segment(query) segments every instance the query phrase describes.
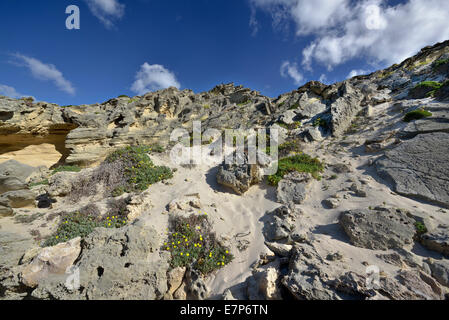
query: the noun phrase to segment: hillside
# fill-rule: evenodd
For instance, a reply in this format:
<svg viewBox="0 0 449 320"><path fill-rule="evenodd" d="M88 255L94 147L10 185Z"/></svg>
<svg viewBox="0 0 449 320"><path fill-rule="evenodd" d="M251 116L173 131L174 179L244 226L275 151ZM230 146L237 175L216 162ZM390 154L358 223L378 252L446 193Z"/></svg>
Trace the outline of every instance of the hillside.
<svg viewBox="0 0 449 320"><path fill-rule="evenodd" d="M449 286L449 41L422 49L417 55L389 68L329 85L314 81L273 99L241 86L222 84L207 92L199 93L171 88L134 97L120 96L100 104L69 106L0 96L0 299L285 299L448 299ZM201 131L237 129L245 142L255 128L278 133L279 172L264 178L263 171L274 160L259 152L257 164L250 163L248 156L239 164L193 162L186 164L173 164L171 134L179 127L192 134L195 121L201 121ZM79 271L79 286L68 288L65 281L74 269ZM210 153L217 146L214 137L204 136L201 146Z"/></svg>

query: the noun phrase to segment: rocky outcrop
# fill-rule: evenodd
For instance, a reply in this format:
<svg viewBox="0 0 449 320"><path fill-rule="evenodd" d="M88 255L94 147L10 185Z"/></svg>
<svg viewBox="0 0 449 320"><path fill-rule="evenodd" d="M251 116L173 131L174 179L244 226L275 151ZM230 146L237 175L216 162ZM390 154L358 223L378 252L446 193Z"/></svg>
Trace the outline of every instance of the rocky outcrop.
<svg viewBox="0 0 449 320"><path fill-rule="evenodd" d="M334 136L340 136L350 125L352 121L357 114L362 109L361 105L362 101L365 97L362 92L357 89L353 87L348 83L344 83L338 89L336 88L334 93L337 97L331 106L331 124L332 132Z"/></svg>
<svg viewBox="0 0 449 320"><path fill-rule="evenodd" d="M168 256L164 254L159 254L160 241L156 231L150 226L143 225L140 221L120 229L97 229L82 242L82 251L74 267L79 270L79 288L75 290L67 290L65 283L56 283L49 281L41 281L36 289L32 293L32 297L40 299L97 299L125 299L130 300L141 299L146 300L161 299L168 290L167 284Z"/></svg>
<svg viewBox="0 0 449 320"><path fill-rule="evenodd" d="M297 216L297 212L286 206L281 206L272 212L268 214L268 218L263 230L266 240L270 242L288 239L295 230L295 221Z"/></svg>
<svg viewBox="0 0 449 320"><path fill-rule="evenodd" d="M277 199L279 203L287 205L292 204L301 204L305 201L307 194L307 188L312 180L312 176L308 173L300 173L295 171L288 174L279 182L277 189Z"/></svg>
<svg viewBox="0 0 449 320"><path fill-rule="evenodd" d="M248 159L246 155L241 157L240 161L237 160L235 163L228 164L225 162L222 163L219 168L216 177L218 183L225 186L230 188L240 195L248 191L251 186L260 182L262 177L259 168L258 164L249 164Z"/></svg>
<svg viewBox="0 0 449 320"><path fill-rule="evenodd" d="M414 270L401 270L394 278L390 277L383 277L379 278L377 283L371 283L370 287L367 286L367 277L357 274L353 272L349 272L336 279L328 282L329 286L333 288L338 292L363 300L444 300L444 291L440 285L432 278L423 272Z"/></svg>
<svg viewBox="0 0 449 320"><path fill-rule="evenodd" d="M407 215L405 211L383 208L376 208L373 210L363 209L346 211L341 214L339 221L340 224L349 237L352 244L359 247L376 250L385 250L393 248L400 248L412 244L416 231L414 225L415 221Z"/></svg>
<svg viewBox="0 0 449 320"><path fill-rule="evenodd" d="M313 245L309 244L296 244L292 251L292 256L290 260L288 274L283 278L282 283L297 300L327 300L338 299L338 296L331 290L327 287L326 282L330 280L329 276L326 270L328 264L318 253Z"/></svg>
<svg viewBox="0 0 449 320"><path fill-rule="evenodd" d="M437 227L430 230L424 234L420 236L420 241L423 245L429 249L440 253L449 258L449 225L438 225Z"/></svg>
<svg viewBox="0 0 449 320"><path fill-rule="evenodd" d="M33 260L30 264L25 267L21 274L22 282L27 286L32 288L37 287L42 280L48 281L53 277L64 275L73 264L80 254L81 248L80 246L81 238L78 237L65 243L61 243L55 246L42 249L38 255Z"/></svg>
<svg viewBox="0 0 449 320"><path fill-rule="evenodd" d="M449 163L446 158L449 153L449 133L431 133L429 134L422 134L410 140L404 142L394 149L386 152L385 157L376 162L376 167L379 174L393 183L394 191L402 195L419 198L447 206L449 207L449 189L447 188L449 173Z"/></svg>

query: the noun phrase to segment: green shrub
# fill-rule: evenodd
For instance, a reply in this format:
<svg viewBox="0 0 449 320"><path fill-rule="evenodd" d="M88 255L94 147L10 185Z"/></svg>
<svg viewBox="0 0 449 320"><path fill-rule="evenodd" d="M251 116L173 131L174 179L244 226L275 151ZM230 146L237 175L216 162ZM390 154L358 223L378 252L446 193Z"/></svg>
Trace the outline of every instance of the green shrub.
<svg viewBox="0 0 449 320"><path fill-rule="evenodd" d="M323 119L319 118L318 118L314 121L313 126L316 127L321 127L325 129L328 129L329 125L327 121Z"/></svg>
<svg viewBox="0 0 449 320"><path fill-rule="evenodd" d="M127 95L121 95L119 96L117 97L119 98L131 98Z"/></svg>
<svg viewBox="0 0 449 320"><path fill-rule="evenodd" d="M433 69L436 69L441 66L449 63L449 58L447 59L442 59L435 61L435 63L433 65Z"/></svg>
<svg viewBox="0 0 449 320"><path fill-rule="evenodd" d="M435 81L423 81L414 87L414 89L425 88L430 90L427 94L428 97L434 96L437 91L444 85L440 83Z"/></svg>
<svg viewBox="0 0 449 320"><path fill-rule="evenodd" d="M310 173L316 179L320 180L321 178L318 174L324 170L324 164L320 162L317 158L313 158L306 154L297 155L279 160L278 165L278 170L276 174L268 177L268 181L270 185L277 186L280 180L288 173L293 171Z"/></svg>
<svg viewBox="0 0 449 320"><path fill-rule="evenodd" d="M295 110L299 108L299 102L298 102L294 104L289 107L289 110Z"/></svg>
<svg viewBox="0 0 449 320"><path fill-rule="evenodd" d="M67 214L61 217L61 221L55 233L51 236L43 243L43 247L54 246L60 243L69 241L78 237L84 238L91 233L98 227L111 228L120 228L126 225L128 222L126 216L109 216L103 219L100 217L78 212Z"/></svg>
<svg viewBox="0 0 449 320"><path fill-rule="evenodd" d="M416 230L418 234L419 235L420 235L424 234L428 232L428 230L424 223L420 222L416 222L415 225Z"/></svg>
<svg viewBox="0 0 449 320"><path fill-rule="evenodd" d="M246 101L245 101L241 103L238 104L238 106L243 107L241 106L245 106L251 103L251 102L252 101L248 100Z"/></svg>
<svg viewBox="0 0 449 320"><path fill-rule="evenodd" d="M410 112L406 114L403 120L405 122L410 122L414 120L417 120L432 116L432 113L423 109L419 109Z"/></svg>
<svg viewBox="0 0 449 320"><path fill-rule="evenodd" d="M29 186L31 188L41 185L48 185L49 183L48 179L44 179L46 180L43 180L39 182L34 183L30 183Z"/></svg>
<svg viewBox="0 0 449 320"><path fill-rule="evenodd" d="M76 166L62 166L58 167L53 170L52 174L55 174L61 172L80 172L81 170L81 168L75 165Z"/></svg>
<svg viewBox="0 0 449 320"><path fill-rule="evenodd" d="M118 186L114 191L117 196L120 191L130 192L135 191L145 191L149 186L162 180L173 178L173 174L169 167L161 166L155 166L148 155L151 151L162 152L163 148L159 146L154 147L144 146L128 146L114 152L106 158L105 162L109 163L120 162L124 165L124 171L127 181L127 185Z"/></svg>
<svg viewBox="0 0 449 320"><path fill-rule="evenodd" d="M171 259L170 264L172 268L190 266L193 262L193 267L201 273L205 275L223 267L232 261L234 257L229 251L229 249L224 247L217 242L215 234L212 232L206 215L193 215L187 218L183 217L173 218L170 222L171 231L162 249L171 253Z"/></svg>

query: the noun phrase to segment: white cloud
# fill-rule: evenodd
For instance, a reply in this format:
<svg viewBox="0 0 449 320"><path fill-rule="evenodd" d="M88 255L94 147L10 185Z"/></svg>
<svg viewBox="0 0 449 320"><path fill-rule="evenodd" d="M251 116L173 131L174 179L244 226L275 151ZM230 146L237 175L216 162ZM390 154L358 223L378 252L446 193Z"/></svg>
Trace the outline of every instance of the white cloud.
<svg viewBox="0 0 449 320"><path fill-rule="evenodd" d="M38 79L47 81L51 81L61 90L69 94L74 95L75 93L75 89L71 83L71 82L64 78L63 73L57 69L54 65L50 64L46 64L34 58L23 55L18 53L13 55L17 60L17 65L22 66L28 68L33 76Z"/></svg>
<svg viewBox="0 0 449 320"><path fill-rule="evenodd" d="M145 62L137 73L136 75L136 79L132 86L131 90L139 95L142 95L150 91L154 91L164 89L170 87L174 87L179 88L180 84L177 80L175 74L168 70L164 66L156 64L151 65Z"/></svg>
<svg viewBox="0 0 449 320"><path fill-rule="evenodd" d="M298 67L296 63L291 63L288 61L284 61L281 66L280 71L282 77L289 77L293 79L296 86L297 85L301 85L304 79L303 75L298 71Z"/></svg>
<svg viewBox="0 0 449 320"><path fill-rule="evenodd" d="M22 94L18 92L17 92L15 88L11 87L6 85L0 84L0 95L3 95L12 98L19 99L23 97L32 97L29 95ZM34 97L33 98L34 100Z"/></svg>
<svg viewBox="0 0 449 320"><path fill-rule="evenodd" d="M351 78L361 75L365 75L370 73L370 71L366 70L359 69L355 69L351 71L347 76L348 79Z"/></svg>
<svg viewBox="0 0 449 320"><path fill-rule="evenodd" d="M120 3L118 0L85 0L92 14L96 17L104 24L106 28L113 28L115 20L119 20L124 16L125 10L125 5Z"/></svg>
<svg viewBox="0 0 449 320"><path fill-rule="evenodd" d="M341 0L330 1L322 0L250 0L253 6L269 12L273 15L273 11L277 11L296 26L296 35L301 36L310 36L315 37L303 51L303 65L309 69L314 62L328 67L329 70L338 65L355 58L365 57L370 62L386 65L400 62L404 59L416 53L423 47L449 39L449 0L408 0L404 3L393 6L389 5L386 0L363 0L359 1Z"/></svg>
<svg viewBox="0 0 449 320"><path fill-rule="evenodd" d="M328 82L328 80L326 74L321 74L321 76L319 78L319 82L324 83L322 84L327 84Z"/></svg>

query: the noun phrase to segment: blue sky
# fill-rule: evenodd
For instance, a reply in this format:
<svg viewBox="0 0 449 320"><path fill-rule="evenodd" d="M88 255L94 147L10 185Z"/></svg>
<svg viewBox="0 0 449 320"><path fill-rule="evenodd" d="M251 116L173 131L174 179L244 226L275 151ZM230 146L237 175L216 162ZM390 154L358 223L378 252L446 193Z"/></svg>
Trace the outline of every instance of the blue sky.
<svg viewBox="0 0 449 320"><path fill-rule="evenodd" d="M272 97L290 91L311 80L321 80L328 83L343 80L350 74L366 73L402 60L418 51L421 47L449 39L449 0L413 0L393 1L371 0L155 0L45 0L39 1L17 0L1 0L0 5L0 94L16 97L23 95L64 105L102 102L122 94L133 95L173 85L199 92L210 90L217 84L232 82L246 86ZM67 30L65 24L67 16L65 8L74 4L80 8L80 30Z"/></svg>

